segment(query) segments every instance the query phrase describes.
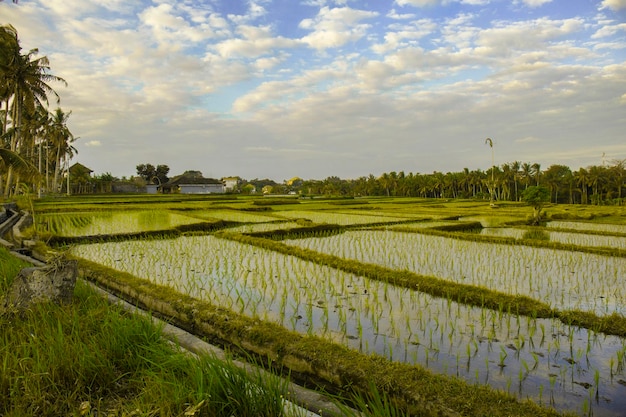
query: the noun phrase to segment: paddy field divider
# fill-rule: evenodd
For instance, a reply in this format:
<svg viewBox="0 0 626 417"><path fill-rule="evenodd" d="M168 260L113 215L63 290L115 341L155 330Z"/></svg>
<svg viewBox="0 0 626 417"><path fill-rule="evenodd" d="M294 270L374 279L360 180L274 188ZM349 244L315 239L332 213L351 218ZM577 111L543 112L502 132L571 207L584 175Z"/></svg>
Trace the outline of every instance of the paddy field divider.
<svg viewBox="0 0 626 417"><path fill-rule="evenodd" d="M305 335L286 329L280 325L248 317L177 292L168 287L154 284L145 279L110 269L95 263L79 259L80 276L95 283L132 304L146 310L170 323L202 338L213 344L263 363L277 371L288 370L291 381L309 388L320 389L333 395L348 397L354 394L366 396L373 386L388 397L393 404L413 415L432 416L488 415L493 416L517 415L522 416L557 416L562 414L529 401L522 401L502 391L498 391L483 385L473 385L452 377L434 374L420 366L389 361L381 356L361 353L314 335Z"/></svg>
<svg viewBox="0 0 626 417"><path fill-rule="evenodd" d="M600 316L594 313L574 310L556 310L545 303L526 296L509 294L488 289L483 287L452 282L436 277L417 274L409 271L400 271L369 263L364 263L289 245L267 238L217 231L216 236L274 251L337 269L367 278L381 281L413 290L448 299L460 303L507 313L537 318L549 318L558 319L568 325L583 327L603 334L626 337L626 318L616 313L605 316Z"/></svg>

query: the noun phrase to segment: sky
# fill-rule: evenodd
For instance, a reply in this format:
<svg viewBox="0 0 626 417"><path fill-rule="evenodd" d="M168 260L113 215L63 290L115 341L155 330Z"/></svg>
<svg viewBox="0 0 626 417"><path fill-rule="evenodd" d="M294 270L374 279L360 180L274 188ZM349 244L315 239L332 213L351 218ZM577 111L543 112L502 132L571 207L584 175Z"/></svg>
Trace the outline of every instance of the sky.
<svg viewBox="0 0 626 417"><path fill-rule="evenodd" d="M0 24L11 24L17 29L23 52L36 48L50 60L51 74L64 78L68 84L51 83L61 100L59 106L52 97L49 108L71 112L68 126L76 138L74 160L92 169L95 175L134 176L138 164L169 165L171 177L187 170L199 170L207 177L269 178L279 182L295 177L320 180L332 176L349 179L395 171L422 174L482 169L515 161L541 164L543 170L556 163L576 169L626 159L626 0L107 0L21 0L0 2ZM491 137L493 149L485 142Z"/></svg>

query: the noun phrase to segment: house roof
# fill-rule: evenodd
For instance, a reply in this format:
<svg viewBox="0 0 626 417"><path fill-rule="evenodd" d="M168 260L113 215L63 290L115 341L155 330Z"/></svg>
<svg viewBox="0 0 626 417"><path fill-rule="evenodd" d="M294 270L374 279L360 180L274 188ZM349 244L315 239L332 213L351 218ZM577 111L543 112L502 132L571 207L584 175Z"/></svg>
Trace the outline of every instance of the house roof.
<svg viewBox="0 0 626 417"><path fill-rule="evenodd" d="M207 178L203 177L199 171L188 171L183 174L173 177L166 183L162 185L165 186L194 185L223 184L223 182L219 180L211 178Z"/></svg>
<svg viewBox="0 0 626 417"><path fill-rule="evenodd" d="M89 174L93 172L91 169L79 163L74 163L69 169L71 173L89 173Z"/></svg>

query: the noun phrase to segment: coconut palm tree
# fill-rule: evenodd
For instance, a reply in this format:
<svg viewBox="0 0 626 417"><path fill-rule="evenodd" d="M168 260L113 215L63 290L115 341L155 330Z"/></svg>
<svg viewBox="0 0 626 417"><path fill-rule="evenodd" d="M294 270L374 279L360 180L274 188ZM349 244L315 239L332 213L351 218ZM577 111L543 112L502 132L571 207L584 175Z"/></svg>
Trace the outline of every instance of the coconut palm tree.
<svg viewBox="0 0 626 417"><path fill-rule="evenodd" d="M3 52L0 59L0 90L3 94L2 98L7 104L7 109L10 113L11 124L13 128L9 147L12 152L20 153L24 144L23 117L25 113L34 114L37 107L48 105L48 95L54 95L59 103L60 99L58 95L48 83L55 81L67 84L62 78L49 74L49 61L47 57L35 58L39 50L33 49L22 55L17 32L11 25L0 27L0 38L3 45L8 45L9 49ZM13 166L9 165L7 173L5 196L10 192L13 181Z"/></svg>
<svg viewBox="0 0 626 417"><path fill-rule="evenodd" d="M72 111L65 113L61 108L57 108L51 115L50 120L50 124L47 133L48 139L51 147L54 151L52 157L55 158L50 161L54 168L53 181L53 189L56 190L59 188L62 171L61 168L76 153L76 149L71 144L76 140L67 126L67 122Z"/></svg>
<svg viewBox="0 0 626 417"><path fill-rule="evenodd" d="M622 191L626 177L626 158L621 160L616 160L612 161L613 165L609 169L609 180L612 186L615 188L617 201L621 204L622 200Z"/></svg>
<svg viewBox="0 0 626 417"><path fill-rule="evenodd" d="M574 173L574 178L579 189L581 193L581 204L588 204L588 194L589 178L589 174L586 169L581 167L579 170Z"/></svg>
<svg viewBox="0 0 626 417"><path fill-rule="evenodd" d="M542 172L541 171L541 165L538 163L533 163L531 166L532 171L531 172L532 177L535 181L536 182L536 186L539 186L539 184Z"/></svg>
<svg viewBox="0 0 626 417"><path fill-rule="evenodd" d="M606 181L606 173L607 169L603 166L591 166L588 171L589 179L589 184L592 188L592 200L595 204L599 205L602 201L602 197L600 192L601 188L599 187L603 186Z"/></svg>
<svg viewBox="0 0 626 417"><path fill-rule="evenodd" d="M524 185L524 189L527 189L532 179L532 171L533 169L531 164L526 162L521 165L521 170L520 175L521 181Z"/></svg>
<svg viewBox="0 0 626 417"><path fill-rule="evenodd" d="M514 197L515 201L519 201L521 197L518 194L518 182L521 178L521 162L519 161L515 161L511 163L510 164L510 169L512 173L513 177L514 187Z"/></svg>

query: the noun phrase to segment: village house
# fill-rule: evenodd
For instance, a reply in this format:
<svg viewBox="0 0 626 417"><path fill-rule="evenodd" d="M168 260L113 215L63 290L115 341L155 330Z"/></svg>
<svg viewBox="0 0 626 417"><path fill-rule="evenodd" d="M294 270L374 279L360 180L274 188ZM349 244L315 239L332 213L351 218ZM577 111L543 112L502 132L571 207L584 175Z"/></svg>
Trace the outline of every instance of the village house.
<svg viewBox="0 0 626 417"><path fill-rule="evenodd" d="M211 178L205 178L200 171L187 171L181 175L171 178L167 183L160 185L159 189L164 193L198 194L202 194L225 193L225 186L223 181Z"/></svg>

